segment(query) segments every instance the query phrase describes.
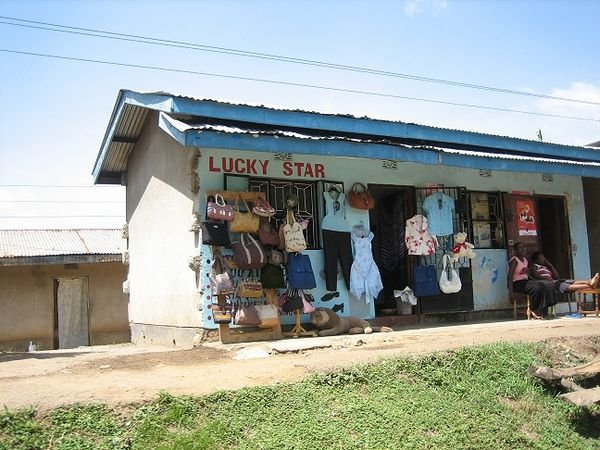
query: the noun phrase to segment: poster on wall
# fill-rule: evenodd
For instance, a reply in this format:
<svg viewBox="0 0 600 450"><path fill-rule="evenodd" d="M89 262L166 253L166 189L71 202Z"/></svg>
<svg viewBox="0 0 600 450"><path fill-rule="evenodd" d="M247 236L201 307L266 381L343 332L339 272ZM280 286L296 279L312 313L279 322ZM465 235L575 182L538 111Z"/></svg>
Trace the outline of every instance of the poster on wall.
<svg viewBox="0 0 600 450"><path fill-rule="evenodd" d="M534 202L531 198L526 200L516 200L516 206L518 217L518 232L519 236L537 236L537 229L535 213L534 206Z"/></svg>

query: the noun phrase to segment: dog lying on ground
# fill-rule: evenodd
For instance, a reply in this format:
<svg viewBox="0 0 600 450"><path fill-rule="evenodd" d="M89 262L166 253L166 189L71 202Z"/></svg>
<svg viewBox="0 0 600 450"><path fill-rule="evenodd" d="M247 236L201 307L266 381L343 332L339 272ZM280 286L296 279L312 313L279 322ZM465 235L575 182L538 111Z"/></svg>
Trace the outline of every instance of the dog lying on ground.
<svg viewBox="0 0 600 450"><path fill-rule="evenodd" d="M345 333L354 334L369 334L376 331L387 332L393 331L390 327L372 327L366 320L353 316L340 317L331 309L323 307L318 307L310 315L312 324L319 329L319 336L332 336Z"/></svg>

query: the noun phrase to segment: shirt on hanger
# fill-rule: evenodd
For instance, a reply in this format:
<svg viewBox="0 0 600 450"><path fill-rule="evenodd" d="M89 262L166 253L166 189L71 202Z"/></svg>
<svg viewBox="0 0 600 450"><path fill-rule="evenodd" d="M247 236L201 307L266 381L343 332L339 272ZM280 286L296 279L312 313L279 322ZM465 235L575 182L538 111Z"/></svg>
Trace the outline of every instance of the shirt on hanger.
<svg viewBox="0 0 600 450"><path fill-rule="evenodd" d="M444 236L453 234L453 214L455 207L454 199L441 192L436 192L424 199L422 206L423 211L426 213L429 225L429 231L432 235L439 236Z"/></svg>
<svg viewBox="0 0 600 450"><path fill-rule="evenodd" d="M345 214L346 207L345 200L345 194L335 191L323 192L323 196L325 201L325 208L326 214L323 218L321 225L322 230L349 232L351 227L346 219Z"/></svg>

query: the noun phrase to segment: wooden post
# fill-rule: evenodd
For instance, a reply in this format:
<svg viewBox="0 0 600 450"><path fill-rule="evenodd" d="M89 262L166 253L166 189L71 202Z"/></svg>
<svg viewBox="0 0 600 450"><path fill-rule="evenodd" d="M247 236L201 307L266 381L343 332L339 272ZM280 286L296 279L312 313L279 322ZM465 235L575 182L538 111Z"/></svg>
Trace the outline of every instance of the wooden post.
<svg viewBox="0 0 600 450"><path fill-rule="evenodd" d="M301 320L302 310L294 310L295 320L295 325L290 332L284 334L294 337L305 336L316 336L315 332L305 330L301 324Z"/></svg>

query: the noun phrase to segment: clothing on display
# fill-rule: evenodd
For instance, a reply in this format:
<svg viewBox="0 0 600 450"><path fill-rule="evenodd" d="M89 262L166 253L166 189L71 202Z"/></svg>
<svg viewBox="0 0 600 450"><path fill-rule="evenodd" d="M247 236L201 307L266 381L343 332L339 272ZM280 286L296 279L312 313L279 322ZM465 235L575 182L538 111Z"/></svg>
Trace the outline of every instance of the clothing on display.
<svg viewBox="0 0 600 450"><path fill-rule="evenodd" d="M437 236L444 236L453 234L453 215L455 207L455 200L442 192L437 192L427 197L423 200L422 208L428 218L430 234Z"/></svg>
<svg viewBox="0 0 600 450"><path fill-rule="evenodd" d="M406 221L405 240L406 247L409 255L431 255L435 254L435 248L437 244L436 238L431 235L428 229L428 221L426 217L422 215L416 215Z"/></svg>
<svg viewBox="0 0 600 450"><path fill-rule="evenodd" d="M373 232L368 232L365 237L364 229L356 228L351 235L355 251L353 263L351 268L350 287L350 293L356 298L360 300L364 293L366 302L370 303L371 299L377 297L383 288L380 272L373 258L371 243L374 237Z"/></svg>
<svg viewBox="0 0 600 450"><path fill-rule="evenodd" d="M346 219L346 209L345 194L333 188L328 191L323 193L323 197L325 202L325 215L322 221L322 230L341 231L350 231L350 227Z"/></svg>
<svg viewBox="0 0 600 450"><path fill-rule="evenodd" d="M350 234L350 226L346 220L345 211L346 211L345 194L332 187L329 191L323 192L323 196L325 204L325 215L322 221L322 226L326 282L326 289L329 291L337 291L337 280L338 260L348 289L350 288L350 274L352 263L352 248Z"/></svg>
<svg viewBox="0 0 600 450"><path fill-rule="evenodd" d="M350 289L350 276L353 259L352 255L351 232L346 232L332 231L323 229L324 255L326 286L327 291L337 291L337 276L338 260L347 288Z"/></svg>

